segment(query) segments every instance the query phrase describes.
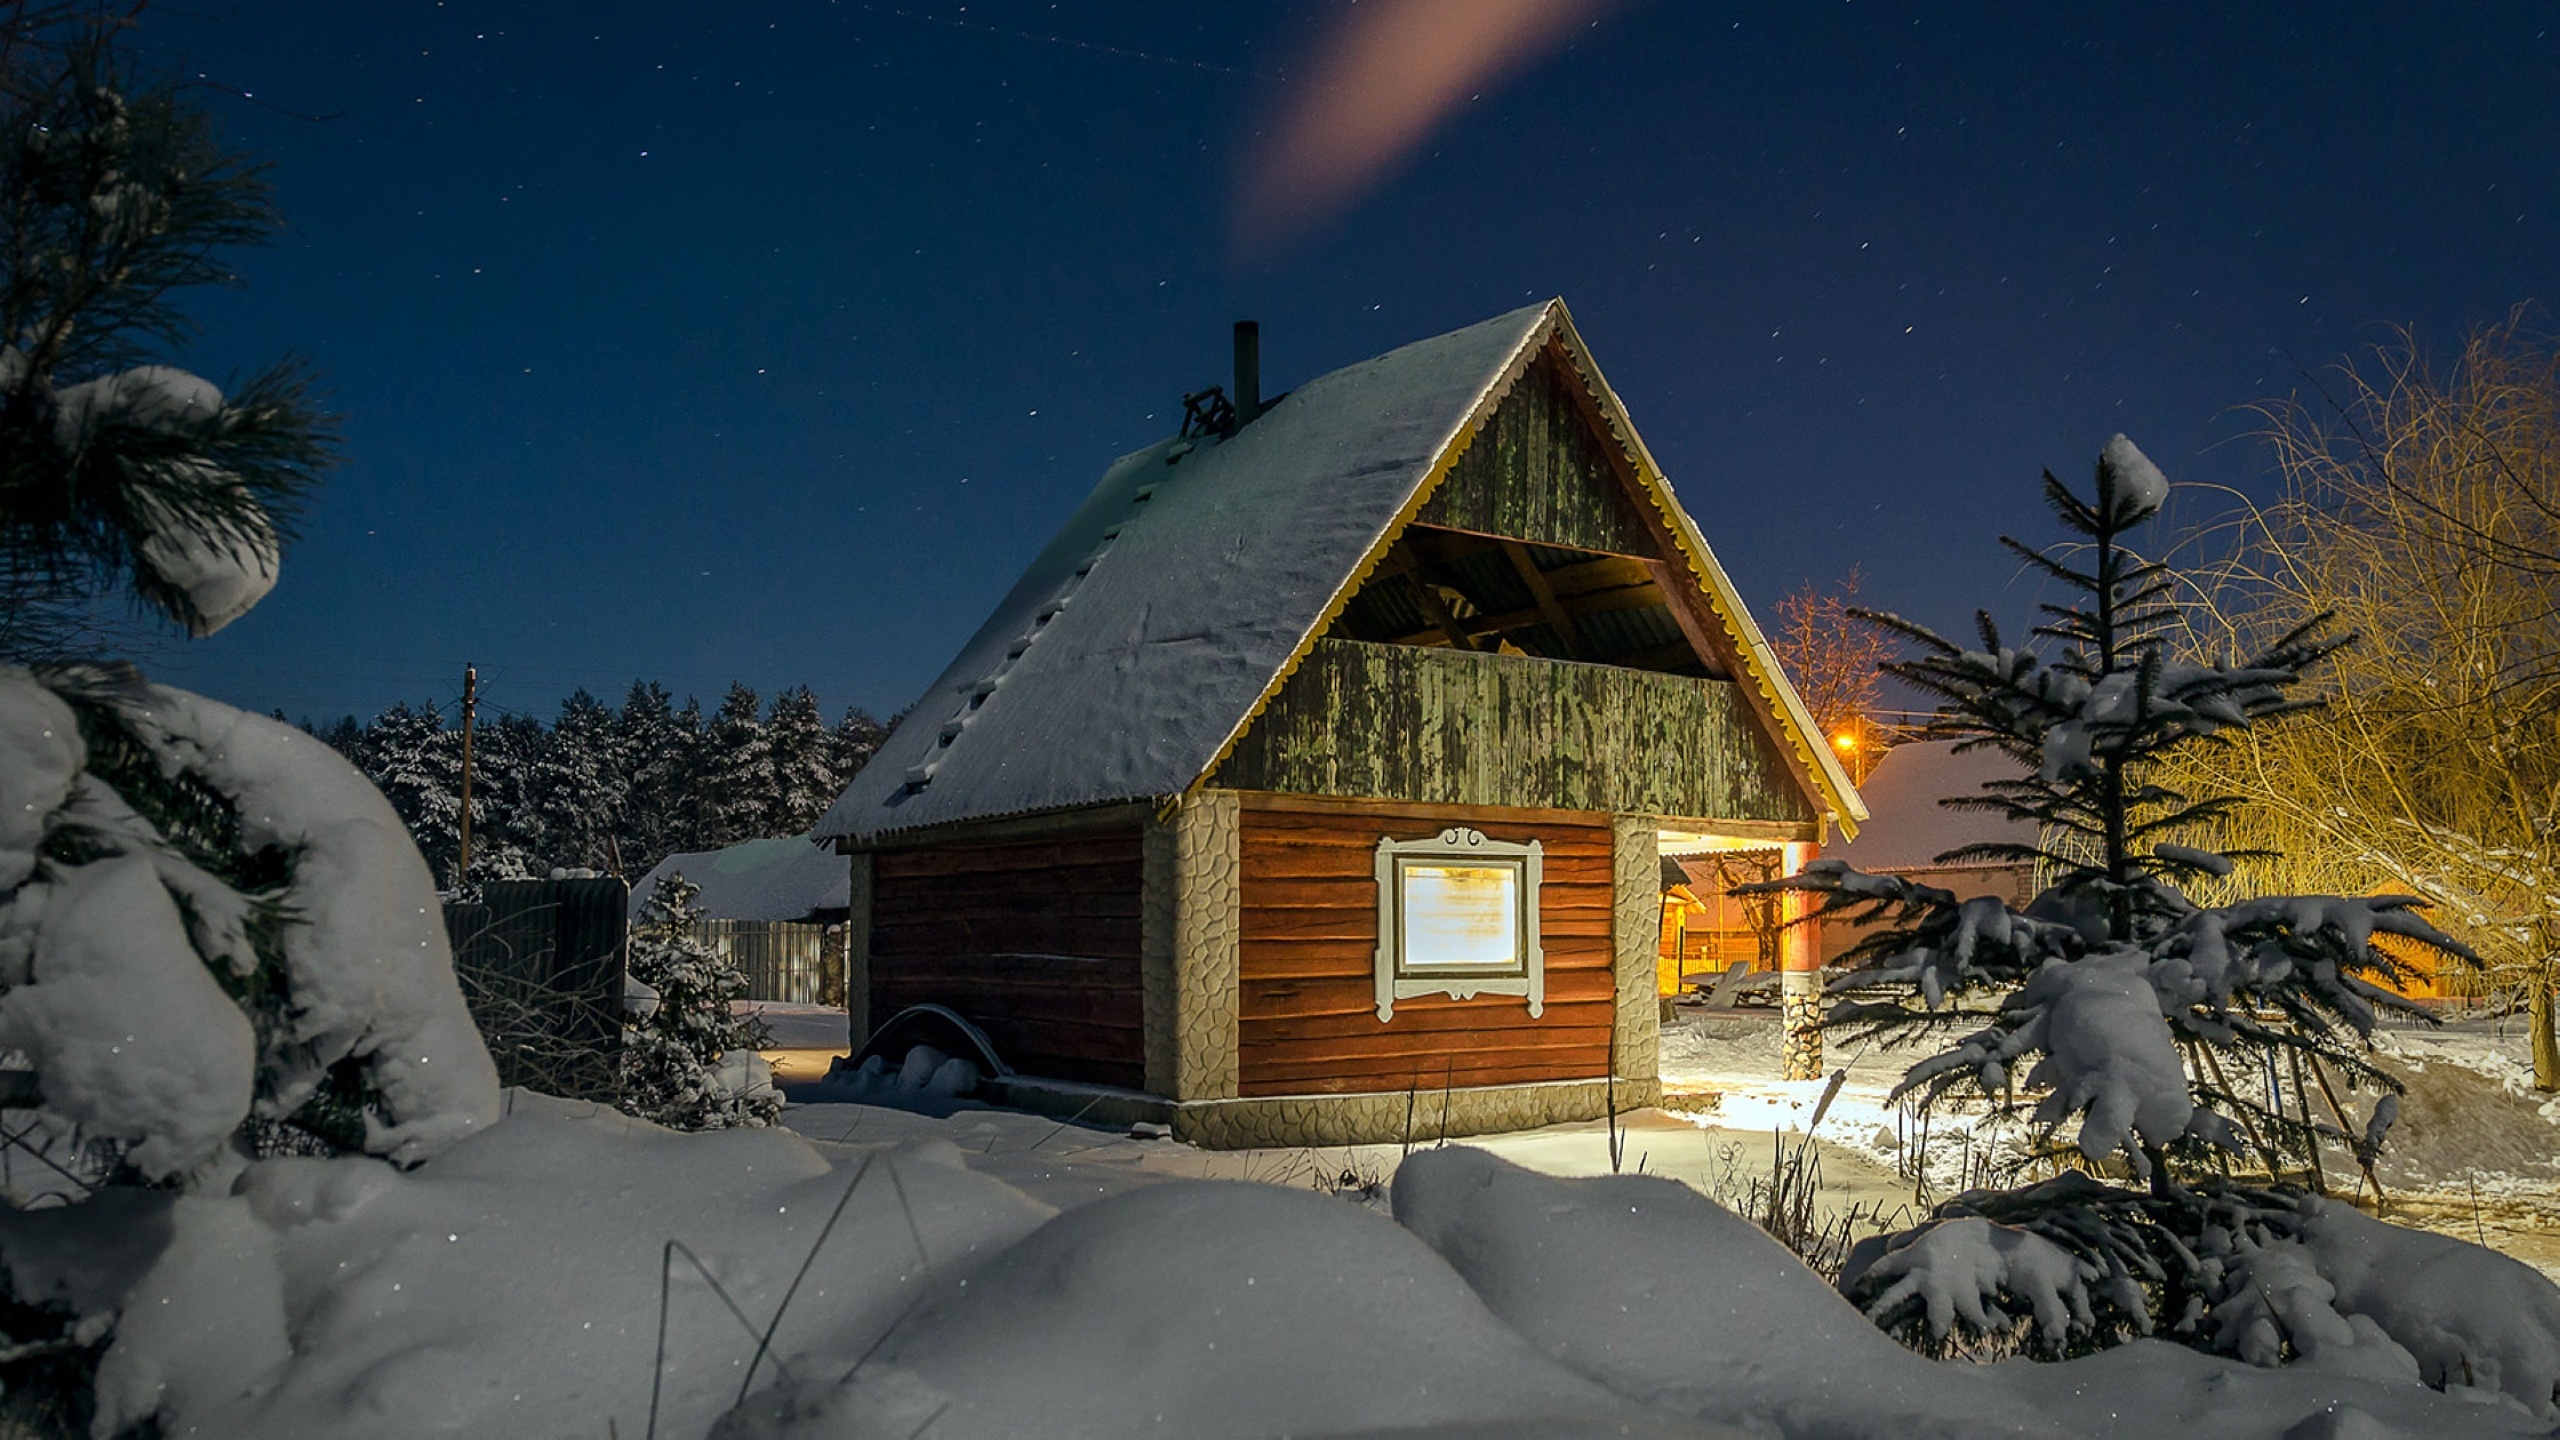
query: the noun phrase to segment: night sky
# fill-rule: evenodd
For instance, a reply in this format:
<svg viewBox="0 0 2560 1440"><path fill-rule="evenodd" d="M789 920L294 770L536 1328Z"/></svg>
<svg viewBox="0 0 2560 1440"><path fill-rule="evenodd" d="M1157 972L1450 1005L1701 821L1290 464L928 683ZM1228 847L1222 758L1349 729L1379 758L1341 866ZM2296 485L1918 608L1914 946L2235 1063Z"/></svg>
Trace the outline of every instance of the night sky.
<svg viewBox="0 0 2560 1440"><path fill-rule="evenodd" d="M1331 206L1285 162L1293 124L1366 105L1378 64L1329 67L1393 3L754 3L198 2L148 12L138 40L152 62L196 77L231 138L268 159L288 233L243 261L245 288L202 296L203 343L181 358L218 380L296 351L321 369L346 445L268 602L216 638L147 652L151 673L247 706L322 719L455 694L475 661L492 707L548 714L578 686L615 698L637 676L713 701L732 679L892 713L927 684L1112 459L1173 429L1183 391L1226 380L1230 321L1262 320L1266 391L1557 293L1751 604L1863 567L1866 599L1944 626L2032 598L1994 534L2043 535L2038 469L2081 481L2109 433L2128 431L2178 480L2267 493L2267 458L2248 408L2409 327L2435 347L2551 292L2560 235L2560 6L2028 6L1584 4L1532 54L1468 84L1416 145ZM1453 0L1508 14L1530 0Z"/></svg>

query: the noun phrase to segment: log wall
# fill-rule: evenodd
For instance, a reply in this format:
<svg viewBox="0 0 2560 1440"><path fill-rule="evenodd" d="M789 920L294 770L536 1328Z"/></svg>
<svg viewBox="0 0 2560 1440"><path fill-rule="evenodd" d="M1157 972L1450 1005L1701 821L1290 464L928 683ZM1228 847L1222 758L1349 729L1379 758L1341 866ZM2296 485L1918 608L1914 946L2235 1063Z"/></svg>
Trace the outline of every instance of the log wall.
<svg viewBox="0 0 2560 1440"><path fill-rule="evenodd" d="M1144 1083L1141 947L1143 871L1140 835L1132 831L1053 840L974 844L879 852L872 856L873 904L869 959L869 1010L875 1024L916 1002L946 1004L980 1025L1006 1061L1025 1074L1136 1088Z"/></svg>
<svg viewBox="0 0 2560 1440"><path fill-rule="evenodd" d="M1608 1072L1614 1011L1611 828L1606 816L1516 822L1441 808L1402 806L1302 809L1274 796L1246 796L1240 820L1239 1094L1245 1096L1418 1090L1422 1108L1443 1088L1602 1077ZM1417 838L1462 822L1502 841L1542 843L1541 936L1546 968L1544 1014L1533 1019L1519 996L1482 995L1463 1002L1439 995L1398 999L1390 1022L1376 1018L1374 963L1377 940L1375 847L1382 835Z"/></svg>

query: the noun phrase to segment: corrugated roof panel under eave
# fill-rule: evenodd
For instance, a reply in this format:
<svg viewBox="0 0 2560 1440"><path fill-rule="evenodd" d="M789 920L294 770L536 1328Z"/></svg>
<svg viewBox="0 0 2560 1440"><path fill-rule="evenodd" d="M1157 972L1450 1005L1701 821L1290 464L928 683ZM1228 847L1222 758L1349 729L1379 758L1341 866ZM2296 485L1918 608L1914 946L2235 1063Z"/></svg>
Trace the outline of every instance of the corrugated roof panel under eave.
<svg viewBox="0 0 2560 1440"><path fill-rule="evenodd" d="M1401 348L1302 385L1228 440L1166 441L1118 461L814 830L818 837L860 841L917 828L1185 792L1209 767L1360 578L1479 411L1563 313L1552 301Z"/></svg>

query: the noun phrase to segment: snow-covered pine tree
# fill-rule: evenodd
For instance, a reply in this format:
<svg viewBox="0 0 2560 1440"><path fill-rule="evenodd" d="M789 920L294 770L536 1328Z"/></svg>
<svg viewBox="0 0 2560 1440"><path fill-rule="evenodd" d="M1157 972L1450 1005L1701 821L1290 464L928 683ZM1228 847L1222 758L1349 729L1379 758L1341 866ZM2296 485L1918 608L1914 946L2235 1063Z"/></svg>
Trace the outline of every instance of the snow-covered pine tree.
<svg viewBox="0 0 2560 1440"><path fill-rule="evenodd" d="M1897 1091L1929 1104L1964 1086L2000 1109L2026 1109L2049 1144L2076 1117L2077 1166L2129 1176L2139 1188L2103 1183L2078 1170L2022 1191L1966 1194L1918 1229L1862 1246L1842 1283L1887 1328L1936 1332L1978 1298L1995 1320L2035 1310L2030 1260L2052 1261L2069 1277L2069 1322L2038 1329L2047 1350L2074 1350L2155 1332L2209 1348L2227 1339L2213 1317L2247 1272L2232 1250L2288 1239L2312 1203L2275 1179L2325 1138L2369 1159L2394 1115L2396 1082L2365 1059L2361 1045L2382 1009L2417 1010L2382 985L2401 969L2372 939L2389 934L2460 958L2469 952L2421 918L2412 897L2277 896L2204 906L2183 888L2226 877L2232 864L2202 839L2235 798L2186 796L2154 781L2151 764L2166 753L2302 707L2289 693L2304 671L2347 642L2313 621L2239 662L2204 664L2171 656L2165 643L2177 578L2127 543L2164 503L2166 477L2121 435L2098 460L2094 502L2045 475L2044 496L2075 542L2043 551L2003 536L2003 543L2069 598L2041 606L2051 658L2005 643L1986 614L1972 648L1893 615L1869 615L1920 648L1888 671L1940 703L1927 735L2006 753L2022 774L1942 803L2032 822L2040 843L1975 845L1938 859L2035 861L2053 880L2025 910L1823 860L1778 886L1820 892L1819 914L1879 925L1844 956L1828 1026L1900 1043L1953 1039L1908 1069ZM2334 1071L2383 1096L2357 1134L2299 1100L2304 1070ZM2016 1243L2014 1275L1960 1223L1989 1219ZM2235 1157L2267 1168L2269 1185L2243 1190L2212 1176Z"/></svg>
<svg viewBox="0 0 2560 1440"><path fill-rule="evenodd" d="M695 843L708 850L759 837L774 804L778 788L771 745L761 718L761 706L756 692L742 683L733 683L707 727L697 776L699 831Z"/></svg>
<svg viewBox="0 0 2560 1440"><path fill-rule="evenodd" d="M625 817L631 773L621 754L613 712L582 688L563 701L558 718L550 728L528 780L528 798L540 839L539 851L546 866L606 870L614 847L607 843Z"/></svg>
<svg viewBox="0 0 2560 1440"><path fill-rule="evenodd" d="M784 690L774 701L766 734L777 790L757 833L771 837L806 833L840 793L844 782L835 769L832 741L813 692L804 685Z"/></svg>
<svg viewBox="0 0 2560 1440"><path fill-rule="evenodd" d="M489 716L485 711L475 730L472 769L473 843L468 881L474 885L490 881L540 878L548 873L550 866L542 857L547 847L532 802L532 788L549 736L539 720L529 715L502 713Z"/></svg>
<svg viewBox="0 0 2560 1440"><path fill-rule="evenodd" d="M670 693L659 685L634 681L615 720L615 747L627 781L628 808L619 835L625 872L641 875L667 854L689 847L696 827L692 818L693 776L699 745L699 710L689 701L683 712L674 710Z"/></svg>
<svg viewBox="0 0 2560 1440"><path fill-rule="evenodd" d="M622 1110L671 1128L693 1130L769 1125L779 1116L781 1100L757 1051L769 1038L761 1021L734 1012L731 1002L746 996L749 982L729 958L696 936L698 886L672 873L654 886L630 934L628 974L641 1001L624 1039L621 1066Z"/></svg>
<svg viewBox="0 0 2560 1440"><path fill-rule="evenodd" d="M366 725L358 737L351 757L358 768L389 801L420 850L441 887L450 887L458 860L460 752L459 731L447 728L438 705L430 699L414 707L399 701Z"/></svg>
<svg viewBox="0 0 2560 1440"><path fill-rule="evenodd" d="M878 749L897 717L886 723L859 707L849 707L830 736L832 765L840 788L849 783Z"/></svg>

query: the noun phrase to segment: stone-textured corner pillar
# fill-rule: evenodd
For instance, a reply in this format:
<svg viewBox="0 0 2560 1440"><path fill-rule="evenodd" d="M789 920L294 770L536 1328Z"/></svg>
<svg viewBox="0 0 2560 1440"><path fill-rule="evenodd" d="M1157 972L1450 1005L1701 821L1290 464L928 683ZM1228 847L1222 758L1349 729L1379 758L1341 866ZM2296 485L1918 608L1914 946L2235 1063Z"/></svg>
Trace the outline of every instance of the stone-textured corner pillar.
<svg viewBox="0 0 2560 1440"><path fill-rule="evenodd" d="M1782 918L1786 926L1781 932L1783 1033L1782 1078L1789 1080L1816 1080L1823 1074L1821 943L1819 922L1804 920L1813 903L1806 892L1788 891L1782 896ZM1789 877L1800 873L1818 853L1818 845L1792 841L1783 846L1782 872Z"/></svg>
<svg viewBox="0 0 2560 1440"><path fill-rule="evenodd" d="M845 998L848 1017L849 1055L860 1049L870 1037L872 1018L870 1011L870 962L874 881L873 856L866 852L849 856L851 869L845 947Z"/></svg>
<svg viewBox="0 0 2560 1440"><path fill-rule="evenodd" d="M1616 816L1612 822L1613 890L1613 922L1615 986L1614 1073L1625 1080L1657 1081L1660 1034L1660 1009L1658 967L1662 916L1659 826L1650 817Z"/></svg>
<svg viewBox="0 0 2560 1440"><path fill-rule="evenodd" d="M1179 1101L1225 1099L1237 1096L1240 926L1240 800L1234 792L1205 790L1184 798L1168 814L1148 821L1143 839L1142 986L1144 1009L1144 1074L1147 1091Z"/></svg>

